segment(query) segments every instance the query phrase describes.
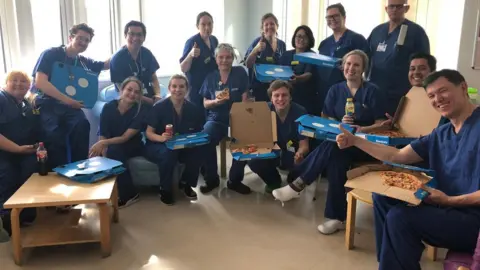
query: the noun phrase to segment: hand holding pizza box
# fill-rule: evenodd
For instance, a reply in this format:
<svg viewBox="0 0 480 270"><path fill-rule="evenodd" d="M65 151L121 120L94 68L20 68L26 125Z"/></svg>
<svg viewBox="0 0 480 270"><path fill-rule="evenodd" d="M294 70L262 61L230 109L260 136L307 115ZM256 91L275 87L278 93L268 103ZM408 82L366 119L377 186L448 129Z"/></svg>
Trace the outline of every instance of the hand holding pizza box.
<svg viewBox="0 0 480 270"><path fill-rule="evenodd" d="M379 194L407 202L413 205L419 205L423 199L428 196L428 192L420 188L424 185L435 188L436 181L434 177L435 175L434 171L411 166L389 163L383 164L374 164L362 166L351 170L347 172L347 180L345 187L367 191Z"/></svg>

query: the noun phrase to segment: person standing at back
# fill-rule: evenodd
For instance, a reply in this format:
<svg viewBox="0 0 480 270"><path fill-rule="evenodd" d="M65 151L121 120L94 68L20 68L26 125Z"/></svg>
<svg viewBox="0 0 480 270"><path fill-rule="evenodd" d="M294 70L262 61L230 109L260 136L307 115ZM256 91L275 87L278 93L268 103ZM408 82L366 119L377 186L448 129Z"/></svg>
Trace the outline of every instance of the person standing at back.
<svg viewBox="0 0 480 270"><path fill-rule="evenodd" d="M419 25L405 18L405 14L410 10L406 0L388 0L387 5L385 9L389 17L390 21L380 25L373 29L368 39L369 47L369 55L371 63L371 68L368 75L369 81L377 85L387 96L387 111L390 115L394 115L401 97L405 95L411 88L408 76L411 54L419 52L430 53L430 47L429 40L423 28Z"/></svg>
<svg viewBox="0 0 480 270"><path fill-rule="evenodd" d="M353 31L347 28L345 24L346 18L346 11L343 5L339 3L327 7L326 14L326 21L328 26L333 32L333 34L322 41L318 48L319 54L320 54L341 59L349 52L357 49L367 52L368 50L368 43L364 36ZM317 82L319 83L318 90L318 100L322 107L318 108L320 113L322 110L324 101L328 91L333 85L343 81L345 81L342 70L337 68L318 67L318 77Z"/></svg>

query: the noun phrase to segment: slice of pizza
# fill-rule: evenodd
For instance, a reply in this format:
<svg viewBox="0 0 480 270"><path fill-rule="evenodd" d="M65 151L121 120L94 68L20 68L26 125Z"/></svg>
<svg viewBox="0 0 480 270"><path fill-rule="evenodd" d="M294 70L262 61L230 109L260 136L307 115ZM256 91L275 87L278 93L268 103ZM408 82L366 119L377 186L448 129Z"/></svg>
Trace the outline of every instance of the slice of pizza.
<svg viewBox="0 0 480 270"><path fill-rule="evenodd" d="M422 181L416 176L415 175L403 172L385 171L380 174L384 184L390 186L392 186L412 191L415 191L419 189L422 185Z"/></svg>
<svg viewBox="0 0 480 270"><path fill-rule="evenodd" d="M229 99L230 97L229 89L227 88L225 88L225 89L221 91L218 94L217 92L216 98L219 99Z"/></svg>

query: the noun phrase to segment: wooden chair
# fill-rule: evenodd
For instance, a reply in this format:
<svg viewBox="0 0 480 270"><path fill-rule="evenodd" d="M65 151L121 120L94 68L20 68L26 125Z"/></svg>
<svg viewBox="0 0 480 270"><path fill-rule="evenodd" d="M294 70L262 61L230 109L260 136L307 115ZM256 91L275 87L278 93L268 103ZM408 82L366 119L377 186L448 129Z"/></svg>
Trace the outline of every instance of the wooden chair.
<svg viewBox="0 0 480 270"><path fill-rule="evenodd" d="M347 193L347 200L348 204L347 209L346 225L345 240L345 245L348 251L354 248L355 227L356 211L357 201L361 201L373 207L372 193L370 192L355 189ZM437 248L427 245L427 256L431 261L436 261L437 257Z"/></svg>

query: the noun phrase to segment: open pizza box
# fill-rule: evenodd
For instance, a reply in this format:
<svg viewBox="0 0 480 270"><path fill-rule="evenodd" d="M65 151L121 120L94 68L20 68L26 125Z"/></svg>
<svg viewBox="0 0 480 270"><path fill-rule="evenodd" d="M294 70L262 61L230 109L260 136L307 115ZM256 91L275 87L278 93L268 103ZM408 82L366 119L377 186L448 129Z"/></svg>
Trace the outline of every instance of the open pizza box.
<svg viewBox="0 0 480 270"><path fill-rule="evenodd" d="M423 199L428 196L428 192L422 189L418 189L414 191L384 184L381 173L386 171L403 172L416 176L419 180L427 186L434 188L436 188L436 183L435 174L433 170L424 169L412 166L390 163L386 163L382 164L371 164L358 167L347 172L347 180L345 187L362 190L382 195L407 202L413 205L419 205Z"/></svg>
<svg viewBox="0 0 480 270"><path fill-rule="evenodd" d="M276 145L277 137L276 114L270 110L267 102L240 102L233 103L230 112L230 135L231 139L230 148L233 158L237 160L265 159L269 159L278 157L280 153L280 148ZM254 151L249 151L249 146L253 146Z"/></svg>
<svg viewBox="0 0 480 270"><path fill-rule="evenodd" d="M299 123L298 128L298 133L304 136L322 140L336 141L336 136L342 132L339 128L340 122L313 115L302 115L295 121ZM349 126L344 124L343 127L352 133L355 130Z"/></svg>
<svg viewBox="0 0 480 270"><path fill-rule="evenodd" d="M361 133L356 133L356 136L361 137L373 142L394 146L401 145L407 145L412 141L418 138L429 134L439 125L441 118L441 114L436 111L431 105L425 90L420 87L413 87L401 101L396 111L394 122L398 128L398 131L406 137L399 138Z"/></svg>

